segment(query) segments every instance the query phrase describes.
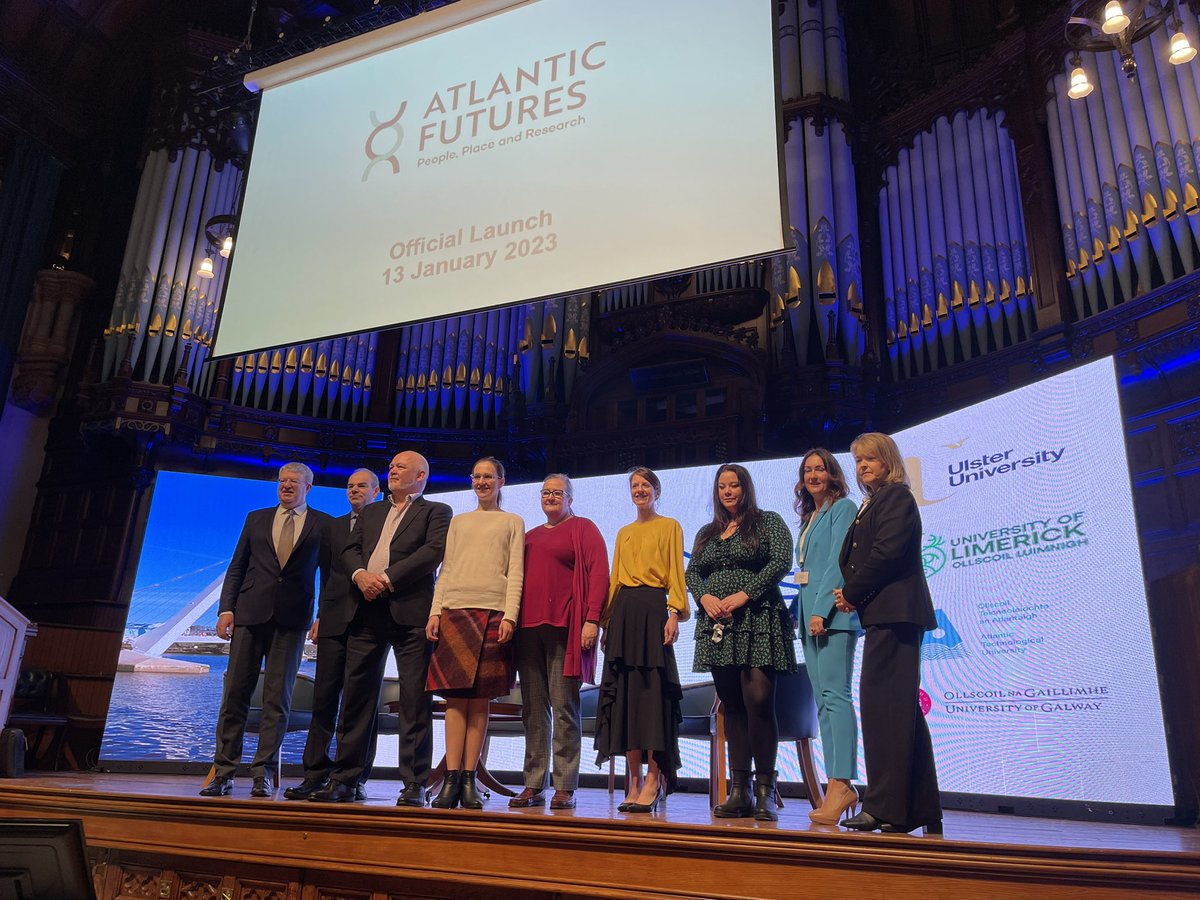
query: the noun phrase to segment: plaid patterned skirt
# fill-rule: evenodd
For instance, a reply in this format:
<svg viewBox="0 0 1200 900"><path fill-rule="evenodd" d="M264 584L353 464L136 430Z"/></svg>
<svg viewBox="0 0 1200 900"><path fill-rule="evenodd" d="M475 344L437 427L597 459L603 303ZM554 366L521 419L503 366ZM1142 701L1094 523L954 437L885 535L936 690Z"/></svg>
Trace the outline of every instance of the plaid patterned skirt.
<svg viewBox="0 0 1200 900"><path fill-rule="evenodd" d="M439 637L429 665L426 689L446 697L492 699L508 694L515 684L515 669L513 657L513 642L499 644L498 634L503 612L483 609L451 609L442 611L439 624Z"/></svg>

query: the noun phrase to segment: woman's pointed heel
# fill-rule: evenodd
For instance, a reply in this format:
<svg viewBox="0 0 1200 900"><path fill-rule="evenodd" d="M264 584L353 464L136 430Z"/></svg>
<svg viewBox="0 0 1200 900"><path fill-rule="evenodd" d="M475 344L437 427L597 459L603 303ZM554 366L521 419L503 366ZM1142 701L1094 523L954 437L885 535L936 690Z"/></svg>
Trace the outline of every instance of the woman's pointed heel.
<svg viewBox="0 0 1200 900"><path fill-rule="evenodd" d="M842 796L831 800L829 794L826 795L826 801L820 808L809 813L809 818L814 824L827 825L837 825L845 814L853 816L859 805L860 799L856 790L851 785Z"/></svg>
<svg viewBox="0 0 1200 900"><path fill-rule="evenodd" d="M664 802L664 795L661 783L658 787L655 797L650 803L645 804L637 802L629 803L626 808L625 812L636 813L651 813L655 812L660 802Z"/></svg>

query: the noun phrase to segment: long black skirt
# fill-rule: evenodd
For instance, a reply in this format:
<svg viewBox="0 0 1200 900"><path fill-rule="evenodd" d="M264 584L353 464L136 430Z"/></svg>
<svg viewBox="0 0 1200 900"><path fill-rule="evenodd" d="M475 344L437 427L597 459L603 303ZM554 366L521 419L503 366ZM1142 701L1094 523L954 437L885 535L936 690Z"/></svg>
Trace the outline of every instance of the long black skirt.
<svg viewBox="0 0 1200 900"><path fill-rule="evenodd" d="M666 592L660 588L622 586L613 600L613 609L605 639L603 675L598 698L596 738L597 765L633 750L650 751L662 773L667 793L675 790L677 772L681 765L678 741L682 693L673 647L662 644L667 617Z"/></svg>

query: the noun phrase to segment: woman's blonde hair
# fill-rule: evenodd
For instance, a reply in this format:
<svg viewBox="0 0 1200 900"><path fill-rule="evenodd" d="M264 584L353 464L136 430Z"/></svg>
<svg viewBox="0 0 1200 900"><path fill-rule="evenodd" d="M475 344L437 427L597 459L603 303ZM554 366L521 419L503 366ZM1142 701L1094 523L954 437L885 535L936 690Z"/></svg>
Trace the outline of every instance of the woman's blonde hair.
<svg viewBox="0 0 1200 900"><path fill-rule="evenodd" d="M888 434L873 432L859 435L851 444L850 449L852 455L862 452L878 457L887 468L885 484L901 484L912 487L900 450L894 440ZM873 493L862 482L858 475L858 467L856 462L855 468L856 480L860 489L868 494Z"/></svg>

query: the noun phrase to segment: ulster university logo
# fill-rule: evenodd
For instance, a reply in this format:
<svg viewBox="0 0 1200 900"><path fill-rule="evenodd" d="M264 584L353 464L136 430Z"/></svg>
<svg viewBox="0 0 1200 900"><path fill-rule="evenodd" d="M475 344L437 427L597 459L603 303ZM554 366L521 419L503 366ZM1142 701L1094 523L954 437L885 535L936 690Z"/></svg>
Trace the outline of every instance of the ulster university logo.
<svg viewBox="0 0 1200 900"><path fill-rule="evenodd" d="M381 163L386 163L394 175L400 172L400 163L395 154L403 143L405 135L404 129L399 123L407 108L407 101L402 101L395 115L386 121L379 122L375 110L371 111L370 118L374 128L365 143L364 152L369 160L362 174L362 181L366 182L374 169ZM379 146L388 142L383 133L391 131L391 146L381 151Z"/></svg>

